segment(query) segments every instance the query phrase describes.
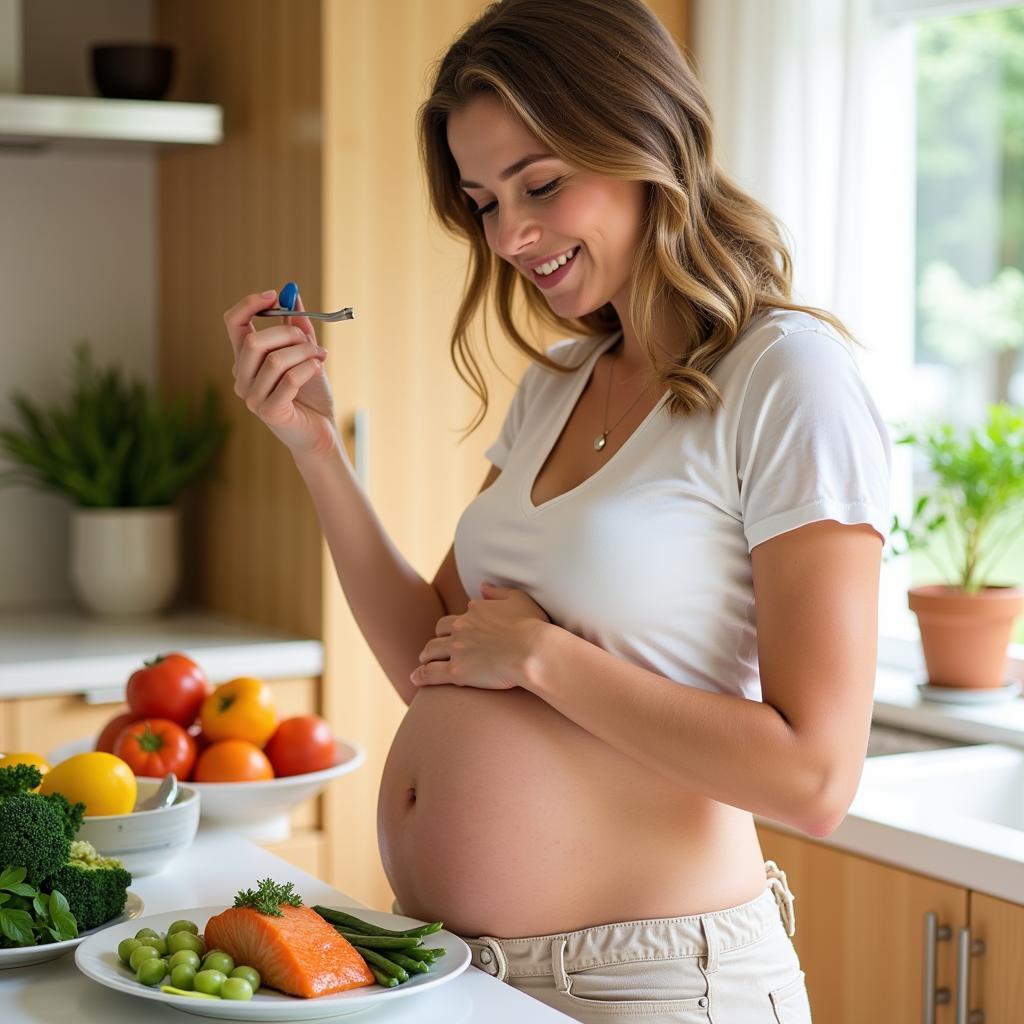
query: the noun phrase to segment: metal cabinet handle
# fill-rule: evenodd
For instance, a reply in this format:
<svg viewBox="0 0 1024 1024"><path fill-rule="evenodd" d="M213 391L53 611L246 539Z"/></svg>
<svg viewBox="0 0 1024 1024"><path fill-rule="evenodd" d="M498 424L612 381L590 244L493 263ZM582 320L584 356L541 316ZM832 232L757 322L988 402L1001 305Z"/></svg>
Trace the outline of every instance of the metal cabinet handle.
<svg viewBox="0 0 1024 1024"><path fill-rule="evenodd" d="M985 945L983 940L972 940L969 927L965 926L957 929L956 968L956 1011L955 1018L956 1024L984 1024L985 1016L981 1009L969 1010L969 980L970 957L984 955Z"/></svg>
<svg viewBox="0 0 1024 1024"><path fill-rule="evenodd" d="M951 927L938 924L938 916L935 912L929 911L924 914L924 959L922 1004L923 1008L922 1024L935 1024L936 1006L951 1002L951 994L948 987L936 988L936 941L948 941L951 937Z"/></svg>

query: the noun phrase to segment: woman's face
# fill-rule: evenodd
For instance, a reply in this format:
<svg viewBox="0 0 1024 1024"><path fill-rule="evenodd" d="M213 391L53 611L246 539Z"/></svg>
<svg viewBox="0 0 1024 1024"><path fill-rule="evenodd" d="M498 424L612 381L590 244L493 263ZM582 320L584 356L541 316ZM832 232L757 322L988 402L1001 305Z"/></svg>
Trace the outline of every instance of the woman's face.
<svg viewBox="0 0 1024 1024"><path fill-rule="evenodd" d="M635 251L641 236L644 207L644 184L636 181L621 181L578 168L552 155L497 98L484 93L448 117L447 141L458 167L464 189L477 207L487 242L493 251L514 266L533 286L541 289L553 311L566 318L582 316L614 301L621 318L626 314ZM536 265L571 254L576 254L549 277L535 271Z"/></svg>

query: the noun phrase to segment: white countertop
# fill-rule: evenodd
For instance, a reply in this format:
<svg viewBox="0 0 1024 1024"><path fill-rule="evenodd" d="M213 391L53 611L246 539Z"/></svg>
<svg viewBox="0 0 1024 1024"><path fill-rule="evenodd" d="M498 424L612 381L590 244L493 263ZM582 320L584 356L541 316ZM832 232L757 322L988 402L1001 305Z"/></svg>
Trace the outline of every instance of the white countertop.
<svg viewBox="0 0 1024 1024"><path fill-rule="evenodd" d="M97 699L123 700L124 687L131 673L157 654L180 651L198 660L213 684L242 675L252 675L266 679L321 675L324 649L318 640L296 636L252 623L200 610L180 610L165 616L122 620L91 618L72 608L60 611L0 613L0 700L18 697L86 693Z"/></svg>
<svg viewBox="0 0 1024 1024"><path fill-rule="evenodd" d="M307 904L365 905L235 834L201 829L192 847L161 874L137 879L130 888L146 903L141 916L183 908L219 904L230 905L239 888L253 887L261 876L292 881ZM4 1024L67 1024L71 1022L102 1022L106 1024L137 1024L141 1020L174 1024L196 1019L150 1001L145 1002L106 988L82 975L76 967L73 952L47 963L0 972L0 1005ZM572 1019L472 966L452 981L369 1012L365 1018L383 1024L423 1024L434 1021L449 1024L564 1024ZM359 1014L344 1019L363 1020Z"/></svg>

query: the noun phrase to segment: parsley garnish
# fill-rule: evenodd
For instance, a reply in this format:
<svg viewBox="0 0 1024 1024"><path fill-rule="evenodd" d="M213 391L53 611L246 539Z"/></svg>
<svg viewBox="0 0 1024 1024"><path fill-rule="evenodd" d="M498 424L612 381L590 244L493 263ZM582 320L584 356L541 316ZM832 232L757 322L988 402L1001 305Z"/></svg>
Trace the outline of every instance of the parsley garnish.
<svg viewBox="0 0 1024 1024"><path fill-rule="evenodd" d="M283 904L299 907L303 905L302 898L293 891L293 883L277 884L269 877L258 881L258 888L254 890L242 890L235 896L234 907L249 907L269 916L283 916L279 908Z"/></svg>

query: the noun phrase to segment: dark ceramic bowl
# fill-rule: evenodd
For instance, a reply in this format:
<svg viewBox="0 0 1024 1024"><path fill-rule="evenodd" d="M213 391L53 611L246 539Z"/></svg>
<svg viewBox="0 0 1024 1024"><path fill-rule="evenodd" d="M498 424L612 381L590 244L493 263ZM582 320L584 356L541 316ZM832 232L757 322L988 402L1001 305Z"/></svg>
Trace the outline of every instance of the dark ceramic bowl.
<svg viewBox="0 0 1024 1024"><path fill-rule="evenodd" d="M174 68L174 48L166 45L140 43L136 44L101 44L90 47L93 77L96 87L102 96L110 98L146 100L160 100L165 96L170 86Z"/></svg>

